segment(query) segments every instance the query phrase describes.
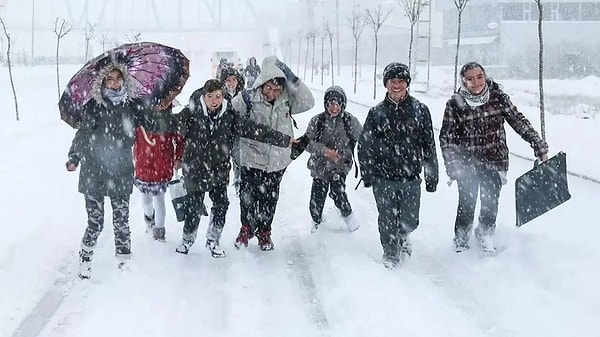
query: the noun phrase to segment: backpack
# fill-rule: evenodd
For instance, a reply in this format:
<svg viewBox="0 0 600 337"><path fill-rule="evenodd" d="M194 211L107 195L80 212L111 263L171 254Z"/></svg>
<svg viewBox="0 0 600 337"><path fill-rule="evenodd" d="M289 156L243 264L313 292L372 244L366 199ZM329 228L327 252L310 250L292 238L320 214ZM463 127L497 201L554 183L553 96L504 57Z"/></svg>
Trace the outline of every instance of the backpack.
<svg viewBox="0 0 600 337"><path fill-rule="evenodd" d="M356 148L357 139L354 139L351 128L351 121L352 117L348 112L344 112L341 117L344 125L344 129L350 141L349 141L348 145L351 150L353 163L355 168L355 178L358 178L358 166L354 154L355 146ZM321 113L318 117L316 124L316 134L315 141L319 141L321 139L324 128L325 119L326 117L325 113Z"/></svg>

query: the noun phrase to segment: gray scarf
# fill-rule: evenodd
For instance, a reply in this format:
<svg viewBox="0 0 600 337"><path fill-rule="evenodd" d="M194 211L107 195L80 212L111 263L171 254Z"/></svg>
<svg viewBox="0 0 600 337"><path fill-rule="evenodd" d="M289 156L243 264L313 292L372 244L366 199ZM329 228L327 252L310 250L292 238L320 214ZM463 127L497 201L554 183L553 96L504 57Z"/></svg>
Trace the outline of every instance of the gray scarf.
<svg viewBox="0 0 600 337"><path fill-rule="evenodd" d="M489 86L486 80L486 84L482 92L477 95L473 94L466 88L464 82L459 89L459 93L465 100L469 106L473 107L477 107L482 105L488 102L489 98Z"/></svg>
<svg viewBox="0 0 600 337"><path fill-rule="evenodd" d="M127 97L127 92L124 86L120 87L122 88L116 90L104 87L102 87L102 96L106 98L111 101L114 105L119 105L123 103L126 99Z"/></svg>

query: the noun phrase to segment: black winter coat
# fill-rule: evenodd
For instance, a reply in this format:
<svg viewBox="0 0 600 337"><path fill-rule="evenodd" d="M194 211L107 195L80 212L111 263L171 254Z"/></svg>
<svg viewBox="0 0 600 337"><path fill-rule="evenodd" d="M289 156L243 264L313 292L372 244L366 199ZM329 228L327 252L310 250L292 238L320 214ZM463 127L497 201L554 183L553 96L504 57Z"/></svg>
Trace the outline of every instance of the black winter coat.
<svg viewBox="0 0 600 337"><path fill-rule="evenodd" d="M433 130L430 113L427 107L412 96L397 104L389 99L386 94L386 99L369 110L358 145L358 154L363 180L369 184L376 178L399 181L414 179L419 176L424 165L426 185L435 187L438 182L438 164Z"/></svg>
<svg viewBox="0 0 600 337"><path fill-rule="evenodd" d="M213 117L209 116L204 105L198 106L197 110L193 111L186 107L177 115L179 133L185 138L185 144L183 158L183 171L185 188L189 192L207 192L217 187L229 184L229 174L231 167L231 158L233 143L236 137L240 136L282 147L288 147L291 137L261 124L256 123L246 118L241 117L237 111L233 109L228 101L224 100L221 110Z"/></svg>

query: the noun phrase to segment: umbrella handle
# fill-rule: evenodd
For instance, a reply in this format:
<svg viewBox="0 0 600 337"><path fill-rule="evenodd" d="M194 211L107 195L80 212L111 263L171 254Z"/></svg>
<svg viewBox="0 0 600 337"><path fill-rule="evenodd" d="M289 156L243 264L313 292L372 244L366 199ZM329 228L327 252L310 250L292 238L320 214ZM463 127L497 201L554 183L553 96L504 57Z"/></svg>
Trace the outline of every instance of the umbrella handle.
<svg viewBox="0 0 600 337"><path fill-rule="evenodd" d="M151 146L155 146L156 144L156 140L150 140L146 132L144 127L142 126L140 126L140 129L144 138L145 141Z"/></svg>

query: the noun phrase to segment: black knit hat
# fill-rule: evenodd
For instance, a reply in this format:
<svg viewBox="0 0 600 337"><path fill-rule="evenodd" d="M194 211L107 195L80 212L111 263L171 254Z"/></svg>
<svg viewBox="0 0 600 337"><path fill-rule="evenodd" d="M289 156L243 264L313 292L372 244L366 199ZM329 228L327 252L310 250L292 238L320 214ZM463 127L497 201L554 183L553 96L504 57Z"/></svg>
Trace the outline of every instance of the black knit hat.
<svg viewBox="0 0 600 337"><path fill-rule="evenodd" d="M344 90L341 87L337 86L332 86L327 89L326 90L324 96L324 106L327 111L327 107L328 103L332 100L335 100L340 106L342 111L344 111L346 106L347 100Z"/></svg>
<svg viewBox="0 0 600 337"><path fill-rule="evenodd" d="M394 78L405 80L409 86L411 81L410 72L408 66L404 64L397 62L392 62L385 67L383 73L383 83L385 87L387 82L387 81L391 79L396 79Z"/></svg>

